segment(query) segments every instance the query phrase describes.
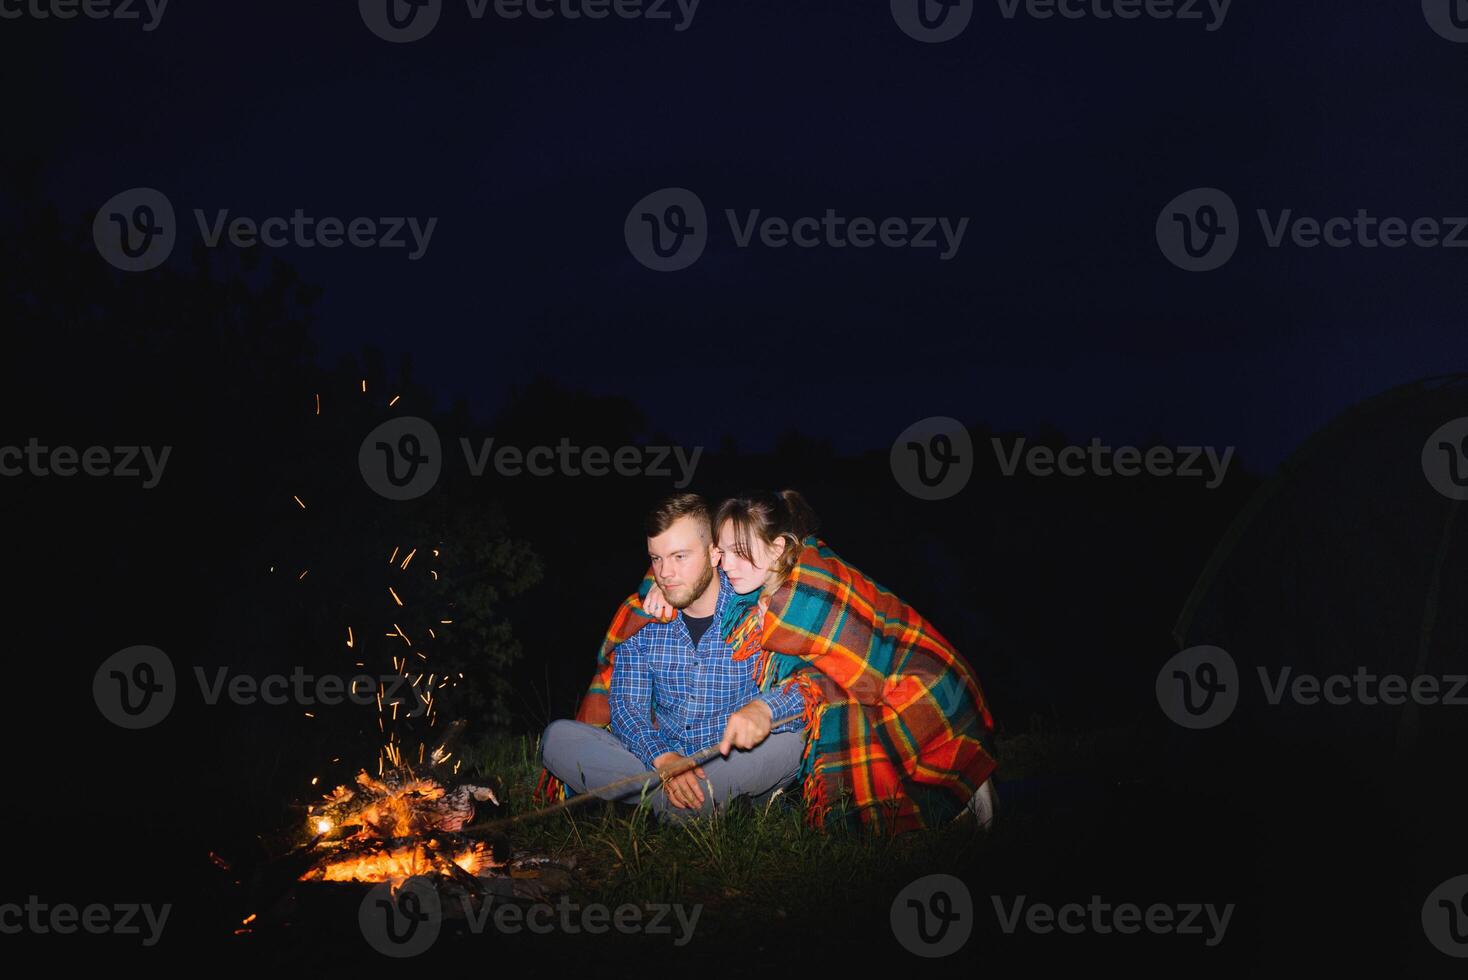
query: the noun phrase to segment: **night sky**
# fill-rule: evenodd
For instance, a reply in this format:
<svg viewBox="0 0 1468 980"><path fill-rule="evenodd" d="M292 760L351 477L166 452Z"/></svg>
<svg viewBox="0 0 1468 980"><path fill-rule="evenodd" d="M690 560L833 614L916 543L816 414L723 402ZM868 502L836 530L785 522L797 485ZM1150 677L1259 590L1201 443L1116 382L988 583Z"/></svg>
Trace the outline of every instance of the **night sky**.
<svg viewBox="0 0 1468 980"><path fill-rule="evenodd" d="M391 44L368 25L408 0L175 0L134 20L38 17L66 0L0 0L0 71L8 84L0 162L0 446L178 448L159 487L33 471L0 475L11 572L6 624L14 693L7 718L19 857L3 893L77 900L163 896L180 906L172 950L218 949L254 911L207 856L257 861L252 903L276 872L263 833L301 824L298 804L376 755L384 729L364 710L312 713L181 696L179 714L150 732L121 732L99 708L103 659L135 644L165 650L180 670L337 672L376 618L399 615L397 547L443 543L444 582L420 593L455 609L435 656L462 658L462 716L486 745L526 745L579 701L610 612L643 573L642 511L670 480L476 477L456 459L461 437L523 447L599 441L707 450L692 489L716 501L751 484L801 489L821 513L820 533L846 559L921 611L977 669L999 722L1013 838L945 861L995 895L1239 900L1238 938L1215 965L1233 977L1380 948L1398 975L1424 976L1423 901L1464 869L1461 708L1331 710L1251 696L1229 728L1208 732L1165 717L1168 667L1179 648L1231 650L1246 681L1260 668L1462 676L1468 565L1456 444L1468 454L1466 379L1371 402L1266 483L1294 449L1353 406L1415 380L1465 371L1468 233L1468 0L1234 1L1061 0L1084 17L1036 17L1057 0L956 0L972 20L956 38L923 44L898 24L918 0L706 0L663 3L671 19L581 19L524 17L470 16L480 0L441 0L438 25L422 40ZM1075 479L980 464L967 495L924 498L887 458L898 435L935 416L960 419L984 455L988 436L1033 435L1035 444L1205 446L1235 461L1226 481ZM195 211L230 218L432 223L426 248L218 246L197 275ZM739 247L733 218L941 219L964 232L950 259L928 248ZM391 500L367 477L362 436L400 414L432 419L452 465L419 500ZM179 239L160 271L113 269L91 229L136 187L166 196ZM658 272L641 261L638 202L671 187L697 195L707 247L686 269ZM829 876L841 893L809 921L850 933L828 946L866 956L889 925L886 891L848 875L859 857ZM263 940L260 960L338 969L338 947L364 955L354 907ZM1345 247L1299 246L1310 225L1358 217L1416 228L1433 218L1456 246ZM1180 268L1180 221L1206 227L1215 213L1181 197L1210 187L1228 260L1209 272ZM1009 944L992 927L968 955L1014 954L1033 976L1045 936ZM320 292L303 345L294 283L276 260ZM1198 12L1199 19L1097 17L1118 5ZM399 644L383 632L351 653L398 665ZM1163 940L1147 952L1186 955L1191 977L1206 960ZM588 963L585 945L534 946ZM769 933L751 956L784 955Z"/></svg>
<svg viewBox="0 0 1468 980"><path fill-rule="evenodd" d="M848 451L886 447L910 422L938 414L1020 431L1051 423L1076 440L1234 444L1248 466L1267 469L1336 413L1363 397L1464 363L1462 250L1267 247L1256 212L1442 219L1468 213L1462 164L1468 139L1468 48L1434 34L1417 4L1233 3L1218 30L1201 21L1005 18L998 3L978 3L967 31L947 43L921 44L899 31L886 3L703 0L686 30L672 21L472 18L459 0L424 40L392 45L370 32L353 4L172 2L152 32L139 21L0 21L13 77L7 143L41 163L40 193L80 224L113 194L138 185L161 189L177 209L183 243L197 238L192 209L249 216L438 218L425 255L411 262L405 249L273 249L323 290L315 337L326 365L369 345L413 355L419 381L490 416L514 385L544 373L570 387L635 399L655 432L688 444L713 444L724 433L757 450L792 428ZM966 236L949 262L930 250L735 247L723 209L777 216L968 217ZM707 252L688 270L656 273L634 261L621 231L630 207L647 193L676 185L698 193L713 223ZM1189 274L1166 261L1153 232L1159 212L1178 193L1210 185L1227 191L1240 210L1243 241L1223 269Z"/></svg>

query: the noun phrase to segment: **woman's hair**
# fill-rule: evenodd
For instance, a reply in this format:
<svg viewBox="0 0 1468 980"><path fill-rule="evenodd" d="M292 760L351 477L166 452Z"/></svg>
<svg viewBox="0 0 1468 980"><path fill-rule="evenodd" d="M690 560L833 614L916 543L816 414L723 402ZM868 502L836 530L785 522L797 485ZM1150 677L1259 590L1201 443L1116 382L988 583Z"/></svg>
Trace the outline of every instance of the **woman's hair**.
<svg viewBox="0 0 1468 980"><path fill-rule="evenodd" d="M718 507L712 522L716 538L726 521L732 521L733 550L739 557L752 561L751 542L755 536L772 549L776 540L785 539L785 549L773 567L783 579L797 563L803 539L817 531L819 521L814 511L797 491L788 489L777 492L761 492L740 494L726 500Z"/></svg>

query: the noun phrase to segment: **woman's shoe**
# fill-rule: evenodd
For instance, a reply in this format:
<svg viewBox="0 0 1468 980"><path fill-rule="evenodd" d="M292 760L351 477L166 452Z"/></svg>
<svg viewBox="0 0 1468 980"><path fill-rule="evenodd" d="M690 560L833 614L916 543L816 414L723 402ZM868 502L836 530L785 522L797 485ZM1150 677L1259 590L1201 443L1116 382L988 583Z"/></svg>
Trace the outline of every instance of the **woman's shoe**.
<svg viewBox="0 0 1468 980"><path fill-rule="evenodd" d="M977 789L966 805L966 809L974 814L979 827L986 830L992 827L997 811L997 795L993 787L992 777Z"/></svg>

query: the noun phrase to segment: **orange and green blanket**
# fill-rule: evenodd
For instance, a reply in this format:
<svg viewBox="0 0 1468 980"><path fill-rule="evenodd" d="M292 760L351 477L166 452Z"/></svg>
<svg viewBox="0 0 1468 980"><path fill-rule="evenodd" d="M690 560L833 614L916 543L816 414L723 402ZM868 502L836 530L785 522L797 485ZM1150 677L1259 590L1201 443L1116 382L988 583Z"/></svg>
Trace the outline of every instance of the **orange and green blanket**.
<svg viewBox="0 0 1468 980"><path fill-rule="evenodd" d="M732 606L722 628L737 660L750 659L754 678L761 691L779 683L798 685L805 698L807 730L802 786L806 817L813 826L863 826L891 833L940 825L954 817L997 767L983 741L995 727L974 670L927 620L893 594L844 561L814 535L804 541L798 563L760 617L753 594ZM609 724L608 690L618 645L654 619L643 613L640 600L652 583L650 578L620 606L599 650L596 671L575 719L602 727ZM542 798L564 796L564 786L544 771L536 794Z"/></svg>

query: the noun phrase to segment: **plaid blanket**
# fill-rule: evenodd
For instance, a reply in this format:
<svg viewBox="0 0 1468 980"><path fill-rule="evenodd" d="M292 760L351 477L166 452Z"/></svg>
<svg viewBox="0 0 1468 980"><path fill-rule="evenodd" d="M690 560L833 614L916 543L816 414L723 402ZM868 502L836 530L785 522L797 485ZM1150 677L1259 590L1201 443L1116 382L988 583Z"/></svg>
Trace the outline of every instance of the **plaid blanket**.
<svg viewBox="0 0 1468 980"><path fill-rule="evenodd" d="M813 536L805 540L798 563L760 618L751 598L740 606L738 622L722 624L737 659L752 659L754 676L762 691L775 683L798 684L805 699L808 736L802 774L806 819L814 826L864 826L892 833L940 825L956 815L997 766L983 742L995 725L973 670L932 625L893 594L838 557L824 542ZM640 598L651 584L646 578L640 593L621 605L599 651L597 672L577 712L577 720L606 725L608 717L606 697L617 645L652 619L641 612ZM543 773L539 792L544 796L564 793L552 776Z"/></svg>

